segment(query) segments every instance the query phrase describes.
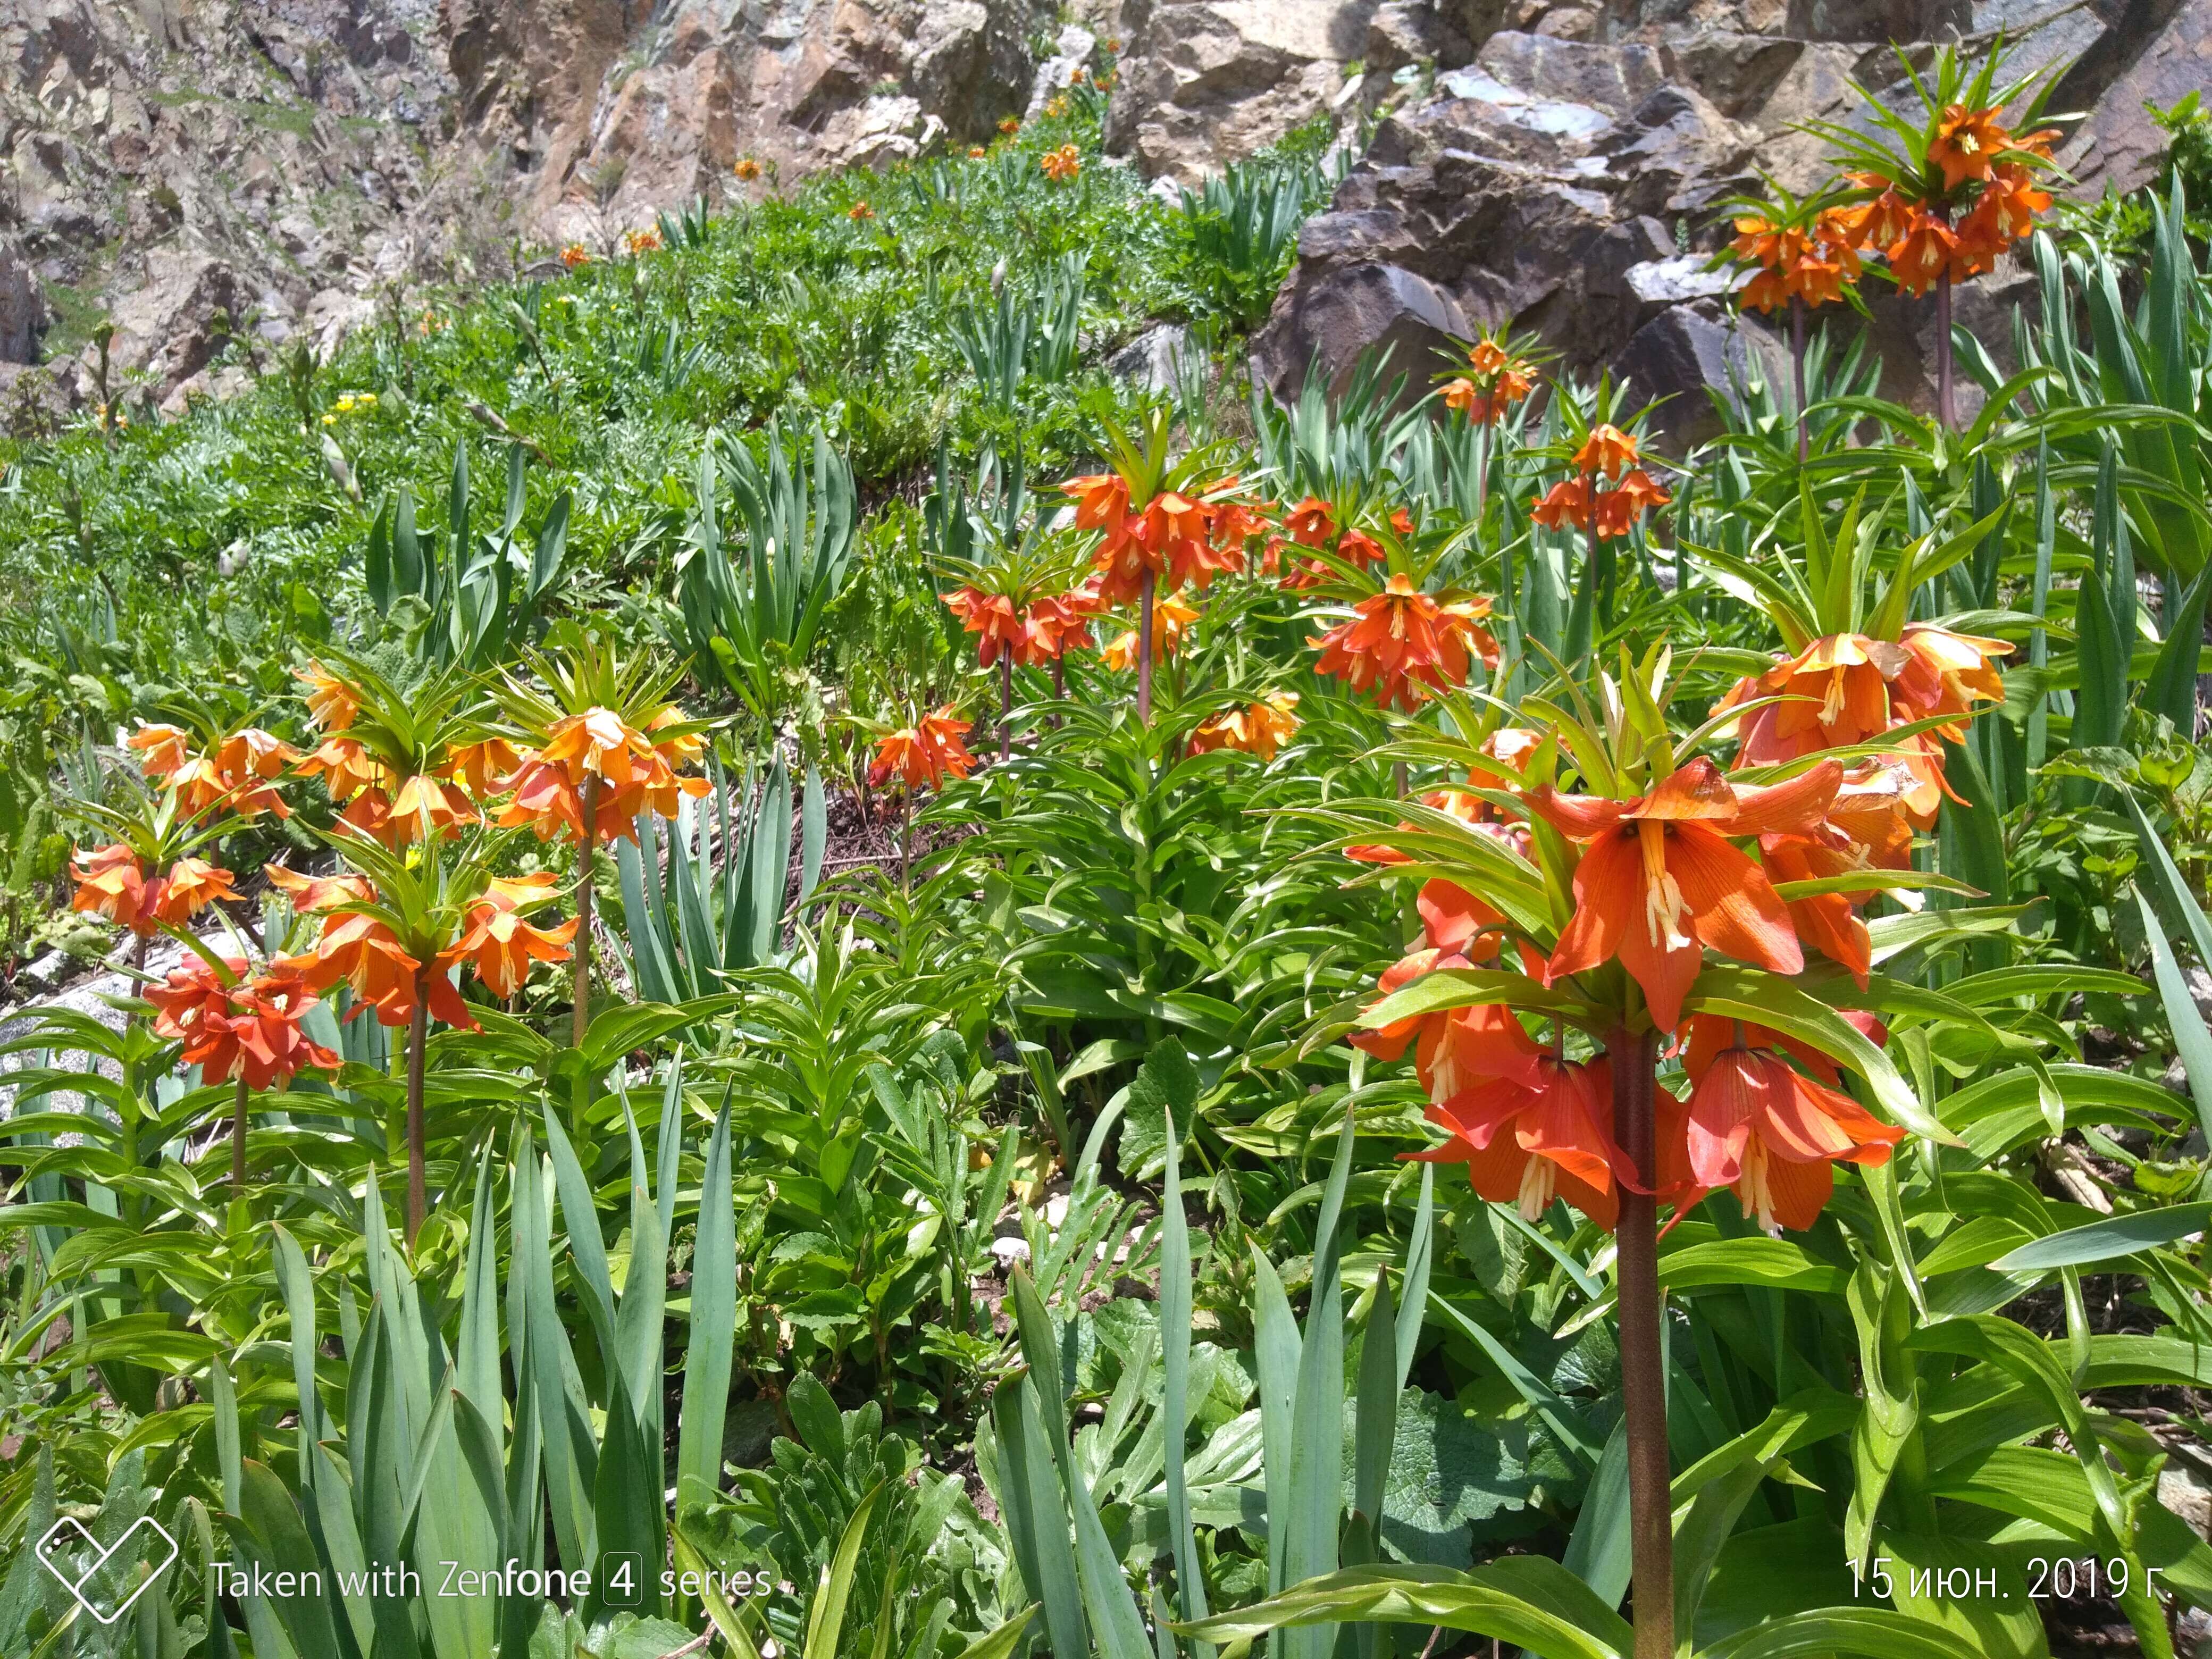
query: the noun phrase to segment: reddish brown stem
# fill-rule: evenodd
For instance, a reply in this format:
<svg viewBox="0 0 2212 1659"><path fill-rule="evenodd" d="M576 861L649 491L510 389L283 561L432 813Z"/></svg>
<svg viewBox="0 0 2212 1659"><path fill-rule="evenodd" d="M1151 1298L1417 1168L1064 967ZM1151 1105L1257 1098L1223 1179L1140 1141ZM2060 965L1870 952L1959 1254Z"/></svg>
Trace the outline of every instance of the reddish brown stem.
<svg viewBox="0 0 2212 1659"><path fill-rule="evenodd" d="M242 1073L237 1081L232 1126L231 1188L234 1199L243 1199L246 1176L246 1139L248 1125L248 1085Z"/></svg>
<svg viewBox="0 0 2212 1659"><path fill-rule="evenodd" d="M1140 724L1149 725L1152 708L1154 623L1155 575L1147 570L1141 582L1138 648L1138 715Z"/></svg>
<svg viewBox="0 0 2212 1659"><path fill-rule="evenodd" d="M575 878L577 926L573 952L573 989L572 1047L582 1048L589 1023L590 979L592 946L592 861L596 840L600 781L596 775L586 775L580 796L583 833L579 842Z"/></svg>
<svg viewBox="0 0 2212 1659"><path fill-rule="evenodd" d="M1805 372L1807 320L1806 307L1802 296L1792 295L1790 309L1794 385L1798 444L1798 458L1802 465L1809 454L1809 427L1806 410L1807 390Z"/></svg>
<svg viewBox="0 0 2212 1659"><path fill-rule="evenodd" d="M1011 712L1013 692L1012 673L1013 665L1011 653L1002 650L999 663L1002 708L1000 734L1000 757L1002 763L1011 759Z"/></svg>
<svg viewBox="0 0 2212 1659"><path fill-rule="evenodd" d="M1940 422L1946 429L1955 429L1952 343L1953 298L1951 280L1948 269L1938 279L1936 291L1937 414Z"/></svg>
<svg viewBox="0 0 2212 1659"><path fill-rule="evenodd" d="M1055 701L1066 701L1066 688L1064 662L1061 657L1056 656L1051 659L1051 673ZM1057 711L1051 715L1051 724L1054 730L1060 729L1062 717Z"/></svg>
<svg viewBox="0 0 2212 1659"><path fill-rule="evenodd" d="M1662 1313L1656 1268L1656 1200L1648 1192L1635 1192L1622 1183L1617 1231L1618 1319L1630 1480L1635 1659L1673 1659L1675 1646L1669 1457L1661 1325ZM1612 1073L1615 1139L1647 1189L1656 1186L1656 1033L1633 1036L1616 1030L1607 1045Z"/></svg>
<svg viewBox="0 0 2212 1659"><path fill-rule="evenodd" d="M425 1066L428 1021L429 975L436 969L427 967L417 971L415 1002L408 1033L406 1091L406 1130L408 1167L406 1239L411 1249L427 1214L427 1194L423 1112Z"/></svg>

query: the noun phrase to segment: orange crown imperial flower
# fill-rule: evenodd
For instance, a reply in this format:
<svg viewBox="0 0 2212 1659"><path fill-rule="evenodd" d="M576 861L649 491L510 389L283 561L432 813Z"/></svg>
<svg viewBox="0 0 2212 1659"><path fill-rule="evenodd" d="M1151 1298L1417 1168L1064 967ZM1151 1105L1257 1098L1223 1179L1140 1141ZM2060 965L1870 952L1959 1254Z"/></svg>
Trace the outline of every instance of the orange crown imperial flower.
<svg viewBox="0 0 2212 1659"><path fill-rule="evenodd" d="M1180 647L1184 632L1200 617L1199 611L1174 597L1157 599L1152 612L1152 656L1155 665L1175 655ZM1108 667L1118 672L1131 672L1137 665L1139 645L1139 631L1133 626L1104 646L1101 656Z"/></svg>
<svg viewBox="0 0 2212 1659"><path fill-rule="evenodd" d="M1074 143L1067 143L1045 154L1040 160L1041 168L1046 177L1055 182L1065 182L1079 177L1082 167L1080 152Z"/></svg>
<svg viewBox="0 0 2212 1659"><path fill-rule="evenodd" d="M198 858L177 859L166 876L147 876L136 853L125 844L113 843L88 853L80 851L73 855L71 873L77 887L71 903L74 912L100 915L140 939L149 938L166 927L181 927L216 900L232 896L234 874Z"/></svg>
<svg viewBox="0 0 2212 1659"><path fill-rule="evenodd" d="M1300 698L1297 693L1273 692L1248 706L1225 710L1203 721L1193 732L1188 745L1193 755L1225 748L1251 754L1264 763L1273 761L1280 745L1289 741L1302 724L1293 712Z"/></svg>
<svg viewBox="0 0 2212 1659"><path fill-rule="evenodd" d="M306 1037L300 1023L318 1000L297 969L281 963L248 981L243 960L228 959L228 981L206 962L198 959L169 975L165 985L147 989L144 999L155 1007L156 1034L185 1042L181 1060L201 1067L204 1081L216 1085L237 1075L255 1091L285 1082L305 1068L336 1070L343 1062L339 1054Z"/></svg>
<svg viewBox="0 0 2212 1659"><path fill-rule="evenodd" d="M168 780L183 769L190 758L191 736L182 729L171 725L143 723L125 741L126 746L139 752L143 775L152 780Z"/></svg>
<svg viewBox="0 0 2212 1659"><path fill-rule="evenodd" d="M1547 784L1524 794L1529 810L1585 848L1574 875L1575 908L1547 967L1547 981L1587 970L1617 957L1642 988L1654 1023L1662 1030L1674 1030L1707 947L1785 975L1802 971L1803 952L1784 903L1758 863L1732 844L1733 840L1812 828L1820 823L1841 782L1842 767L1832 759L1787 782L1766 787L1733 787L1711 761L1699 757L1632 800L1561 794Z"/></svg>
<svg viewBox="0 0 2212 1659"><path fill-rule="evenodd" d="M1637 464L1639 458L1638 444L1633 437L1609 423L1601 423L1593 428L1572 459L1576 469L1585 475L1598 474L1616 477Z"/></svg>
<svg viewBox="0 0 2212 1659"><path fill-rule="evenodd" d="M1354 617L1307 642L1322 649L1316 672L1344 678L1356 692L1375 691L1381 707L1412 709L1430 691L1444 692L1466 684L1473 655L1494 668L1498 659L1498 642L1479 622L1489 611L1488 600L1469 597L1447 605L1413 587L1410 578L1401 573L1391 574L1382 591L1354 605Z"/></svg>
<svg viewBox="0 0 2212 1659"><path fill-rule="evenodd" d="M469 963L487 989L502 1000L513 997L526 977L531 962L559 963L568 960L579 923L574 918L550 928L540 928L526 921L520 911L555 896L556 878L549 872L520 878L492 878L483 900L469 909L467 926L455 946L456 958Z"/></svg>
<svg viewBox="0 0 2212 1659"><path fill-rule="evenodd" d="M580 243L571 243L563 246L558 258L565 270L573 271L591 264L591 257Z"/></svg>
<svg viewBox="0 0 2212 1659"><path fill-rule="evenodd" d="M900 728L882 737L867 775L870 786L880 787L896 777L908 790L941 787L945 777L965 778L977 763L962 740L973 724L958 717L956 708L948 703L910 726Z"/></svg>

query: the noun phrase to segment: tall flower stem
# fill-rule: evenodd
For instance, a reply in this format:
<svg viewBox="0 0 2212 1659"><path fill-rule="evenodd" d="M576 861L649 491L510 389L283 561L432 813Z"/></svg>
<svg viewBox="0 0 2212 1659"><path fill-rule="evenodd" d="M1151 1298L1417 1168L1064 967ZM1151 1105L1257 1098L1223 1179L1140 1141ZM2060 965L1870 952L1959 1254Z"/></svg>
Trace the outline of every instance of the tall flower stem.
<svg viewBox="0 0 2212 1659"><path fill-rule="evenodd" d="M1947 270L1938 279L1936 286L1936 307L1937 411L1939 421L1947 430L1955 429L1953 353L1952 349L1953 300L1951 276Z"/></svg>
<svg viewBox="0 0 2212 1659"><path fill-rule="evenodd" d="M1491 443L1491 426L1486 421L1479 424L1477 429L1477 461L1474 519L1479 524L1483 517L1486 500Z"/></svg>
<svg viewBox="0 0 2212 1659"><path fill-rule="evenodd" d="M1067 694L1063 656L1055 656L1051 660L1051 676L1055 702L1065 702ZM1062 715L1057 710L1050 716L1050 723L1054 730L1060 730L1062 721Z"/></svg>
<svg viewBox="0 0 2212 1659"><path fill-rule="evenodd" d="M1148 726L1151 720L1153 657L1154 605L1157 577L1148 570L1142 578L1139 602L1138 666L1138 715L1140 724Z"/></svg>
<svg viewBox="0 0 2212 1659"><path fill-rule="evenodd" d="M243 1199L246 1174L246 1139L248 1123L248 1086L242 1072L236 1083L232 1127L231 1188L234 1200Z"/></svg>
<svg viewBox="0 0 2212 1659"><path fill-rule="evenodd" d="M406 1130L408 1167L406 1240L411 1249L427 1212L423 1109L426 1054L428 1024L429 974L436 970L427 967L418 971L414 1006L409 1028L406 1062Z"/></svg>
<svg viewBox="0 0 2212 1659"><path fill-rule="evenodd" d="M1809 428L1806 408L1807 391L1805 369L1807 324L1806 307L1802 296L1792 295L1790 302L1791 342L1798 459L1802 465L1809 456Z"/></svg>
<svg viewBox="0 0 2212 1659"><path fill-rule="evenodd" d="M582 833L578 846L576 872L576 912L578 922L573 958L573 994L572 1047L583 1047L589 1023L589 998L592 944L592 861L597 838L600 779L595 773L586 776L581 793Z"/></svg>
<svg viewBox="0 0 2212 1659"><path fill-rule="evenodd" d="M1629 1465L1634 1624L1633 1659L1672 1659L1675 1646L1670 1480L1656 1252L1656 1200L1649 1193L1636 1193L1622 1184L1617 1230L1618 1321ZM1615 1139L1638 1171L1640 1185L1656 1187L1656 1032L1635 1036L1619 1029L1607 1043L1613 1080Z"/></svg>
<svg viewBox="0 0 2212 1659"><path fill-rule="evenodd" d="M1010 653L1002 651L999 661L1002 708L1000 732L1000 757L1002 763L1011 759L1011 712L1013 693L1012 659Z"/></svg>

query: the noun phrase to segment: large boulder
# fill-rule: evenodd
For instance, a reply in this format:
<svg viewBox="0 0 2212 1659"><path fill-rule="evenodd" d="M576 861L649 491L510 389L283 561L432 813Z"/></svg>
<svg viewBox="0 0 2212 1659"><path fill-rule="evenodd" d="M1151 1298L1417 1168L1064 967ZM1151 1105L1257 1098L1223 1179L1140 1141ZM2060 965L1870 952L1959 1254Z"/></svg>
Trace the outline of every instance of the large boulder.
<svg viewBox="0 0 2212 1659"><path fill-rule="evenodd" d="M37 344L46 322L46 310L39 283L30 265L18 247L0 240L0 363L28 364L37 362Z"/></svg>
<svg viewBox="0 0 2212 1659"><path fill-rule="evenodd" d="M1384 349L1425 385L1433 349L1481 326L1506 324L1540 335L1571 374L1628 380L1637 398L1664 400L1655 423L1665 441L1687 445L1716 429L1714 399L1788 373L1786 348L1763 321L1734 315L1726 277L1705 267L1727 235L1725 201L1771 179L1802 192L1830 176L1826 145L1806 125L1869 118L1855 80L1901 107L1912 92L1889 42L2004 32L2013 46L2008 73L2045 73L2057 81L2050 107L2088 112L2062 152L2081 191L2135 187L2153 173L2165 142L2144 103L2166 103L2212 81L2212 0L2123 0L2059 11L2020 0L1514 0L1464 66L1438 64L1425 98L1388 112L1328 210L1306 225L1297 264L1255 345L1255 368L1285 396L1316 372L1341 386L1364 354ZM1866 330L1888 397L1925 408L1935 345L1932 307L1869 286L1868 320L1837 313L1834 327ZM1960 290L1956 314L2008 368L2011 313L2033 288L2017 259ZM1482 33L1466 9L1429 7L1430 39Z"/></svg>
<svg viewBox="0 0 2212 1659"><path fill-rule="evenodd" d="M1108 148L1133 157L1144 173L1192 183L1339 105L1346 94L1348 65L1363 58L1378 9L1375 0L1129 0L1121 12L1127 34L1106 124Z"/></svg>

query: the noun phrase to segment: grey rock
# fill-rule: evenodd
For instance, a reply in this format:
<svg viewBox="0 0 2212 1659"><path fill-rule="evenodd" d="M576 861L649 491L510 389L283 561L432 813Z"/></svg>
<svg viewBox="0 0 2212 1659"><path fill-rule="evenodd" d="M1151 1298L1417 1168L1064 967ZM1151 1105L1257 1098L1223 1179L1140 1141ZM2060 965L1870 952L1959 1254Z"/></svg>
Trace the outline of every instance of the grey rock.
<svg viewBox="0 0 2212 1659"><path fill-rule="evenodd" d="M1133 382L1154 392L1174 392L1186 375L1205 373L1204 354L1193 351L1189 330L1181 324L1162 323L1146 329L1107 360L1108 371L1119 378Z"/></svg>
<svg viewBox="0 0 2212 1659"><path fill-rule="evenodd" d="M1037 118L1048 100L1065 90L1076 73L1089 70L1097 45L1096 34L1079 24L1070 23L1063 26L1055 40L1054 54L1037 65L1023 115L1024 119Z"/></svg>
<svg viewBox="0 0 2212 1659"><path fill-rule="evenodd" d="M1255 350L1255 363L1279 396L1294 397L1310 376L1319 374L1335 390L1347 383L1364 355L1387 353L1392 368L1410 373L1409 396L1421 381L1437 351L1472 332L1469 316L1452 294L1413 271L1398 264L1361 263L1343 267L1327 283L1285 289Z"/></svg>
<svg viewBox="0 0 2212 1659"><path fill-rule="evenodd" d="M19 248L0 240L0 363L25 364L36 362L38 340L46 324L46 308L38 279Z"/></svg>
<svg viewBox="0 0 2212 1659"><path fill-rule="evenodd" d="M1617 379L1631 384L1636 401L1659 400L1652 422L1669 448L1679 453L1718 434L1723 423L1708 392L1718 393L1740 408L1742 389L1756 379L1771 383L1789 372L1784 347L1760 325L1711 299L1668 307L1637 331L1610 365Z"/></svg>

